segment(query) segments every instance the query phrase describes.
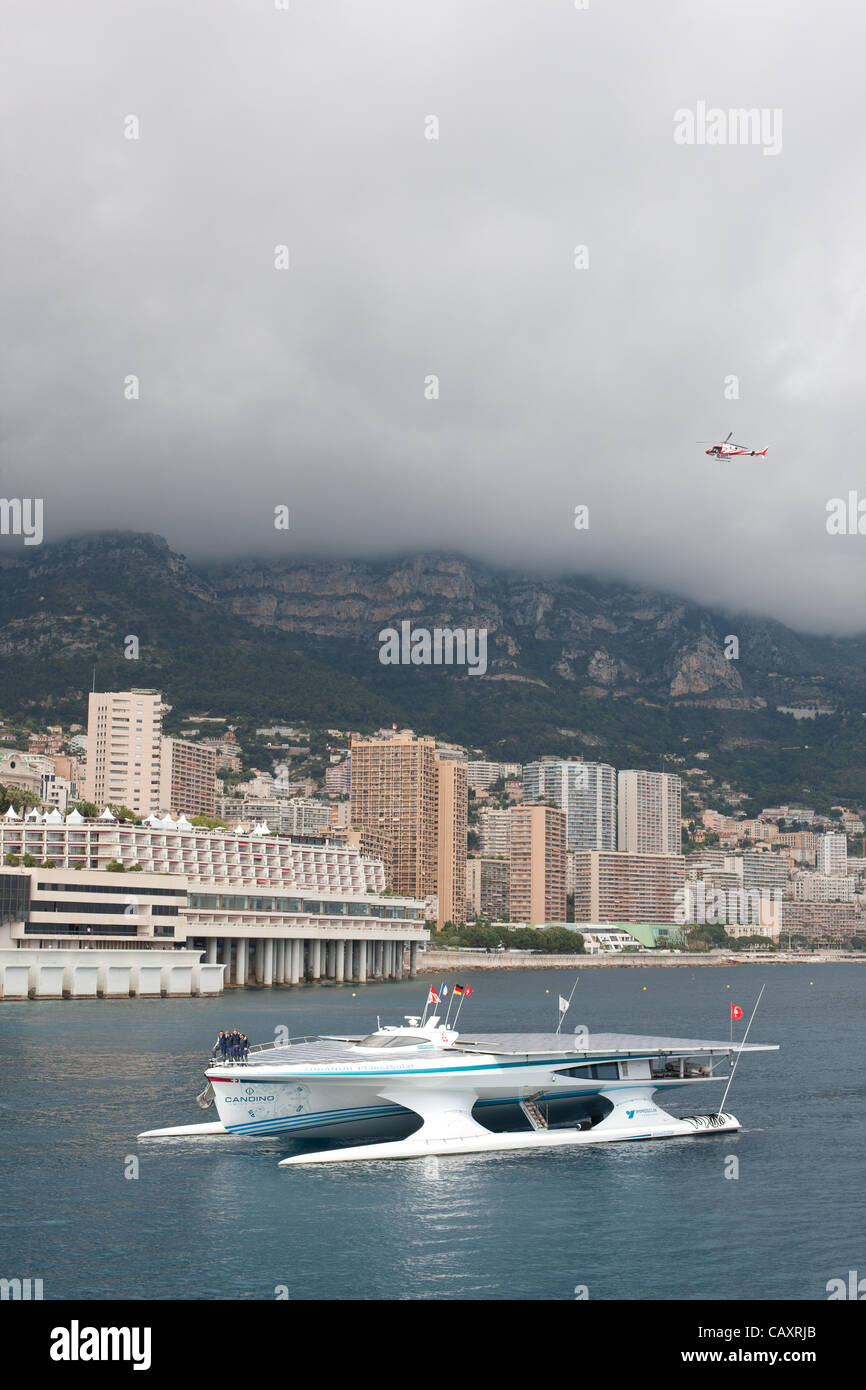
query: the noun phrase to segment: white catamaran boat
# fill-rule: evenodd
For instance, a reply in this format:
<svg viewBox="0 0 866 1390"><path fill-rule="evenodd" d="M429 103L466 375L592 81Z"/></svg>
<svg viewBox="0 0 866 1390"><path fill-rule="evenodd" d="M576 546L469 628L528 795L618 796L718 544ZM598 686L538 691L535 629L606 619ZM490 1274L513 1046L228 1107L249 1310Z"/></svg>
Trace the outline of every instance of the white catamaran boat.
<svg viewBox="0 0 866 1390"><path fill-rule="evenodd" d="M740 1122L723 1108L740 1053L777 1050L777 1045L612 1034L508 1033L463 1035L443 1025L439 1017L408 1017L403 1026L384 1026L365 1037L322 1037L254 1047L246 1061L220 1062L207 1068L208 1086L198 1101L204 1107L214 1100L220 1122L146 1131L140 1139L206 1135L279 1136L294 1139L381 1140L292 1155L279 1166L558 1147L601 1142L695 1136L736 1131ZM655 1103L655 1094L710 1083L724 1088L719 1109L707 1114L672 1115Z"/></svg>

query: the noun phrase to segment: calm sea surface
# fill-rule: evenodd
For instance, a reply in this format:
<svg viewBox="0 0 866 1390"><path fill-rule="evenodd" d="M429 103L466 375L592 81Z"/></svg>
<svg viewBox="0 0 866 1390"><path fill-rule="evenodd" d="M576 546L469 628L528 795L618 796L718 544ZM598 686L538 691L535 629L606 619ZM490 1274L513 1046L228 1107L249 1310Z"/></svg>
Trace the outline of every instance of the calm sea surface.
<svg viewBox="0 0 866 1390"><path fill-rule="evenodd" d="M768 985L749 1041L782 1043L781 1052L742 1057L727 1105L744 1125L741 1134L533 1153L280 1170L276 1160L299 1148L288 1141L223 1139L136 1143L140 1130L216 1118L194 1104L210 1045L219 1027L239 1027L254 1041L269 1041L280 1024L294 1035L361 1030L421 1009L426 982L237 992L216 1000L0 1003L0 1276L43 1278L45 1299L272 1299L281 1285L292 1299L572 1299L576 1286L587 1285L590 1299L824 1299L826 1281L854 1269L866 1276L866 968L856 965L800 964L730 968L592 970L580 979L569 1019L595 1030L726 1038L731 1001L749 1013L762 982ZM466 1029L518 1031L553 1028L557 995L569 992L574 977L561 972L491 972L462 977L476 988L460 1019ZM672 1110L712 1110L722 1096L711 1086L692 1089ZM138 1180L123 1176L130 1155L141 1159ZM725 1179L727 1156L739 1159L739 1179Z"/></svg>

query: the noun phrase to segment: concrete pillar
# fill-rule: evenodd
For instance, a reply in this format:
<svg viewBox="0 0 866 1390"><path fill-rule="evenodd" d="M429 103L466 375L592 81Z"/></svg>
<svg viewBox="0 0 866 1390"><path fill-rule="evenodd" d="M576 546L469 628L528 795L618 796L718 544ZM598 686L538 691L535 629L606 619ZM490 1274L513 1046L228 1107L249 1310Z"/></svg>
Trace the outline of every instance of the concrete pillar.
<svg viewBox="0 0 866 1390"><path fill-rule="evenodd" d="M263 948L262 973L262 983L266 986L273 986L274 976L274 941L271 937L262 941L260 944Z"/></svg>
<svg viewBox="0 0 866 1390"><path fill-rule="evenodd" d="M299 939L294 939L288 943L290 950L289 982L293 985L297 985L300 979L303 962L303 949L304 943Z"/></svg>
<svg viewBox="0 0 866 1390"><path fill-rule="evenodd" d="M235 944L235 963L234 982L236 986L244 987L246 983L248 959L248 942L246 938L237 938Z"/></svg>
<svg viewBox="0 0 866 1390"><path fill-rule="evenodd" d="M328 979L335 979L336 975L336 942L332 940L327 941L327 964L326 973Z"/></svg>
<svg viewBox="0 0 866 1390"><path fill-rule="evenodd" d="M312 958L310 974L313 981L318 983L321 977L322 941L318 938L313 940L311 944L312 950Z"/></svg>
<svg viewBox="0 0 866 1390"><path fill-rule="evenodd" d="M255 979L257 984L262 985L264 981L264 952L262 939L256 939L254 945L254 955Z"/></svg>
<svg viewBox="0 0 866 1390"><path fill-rule="evenodd" d="M365 940L358 943L358 961L357 978L359 983L366 983L367 977L367 958L368 944Z"/></svg>
<svg viewBox="0 0 866 1390"><path fill-rule="evenodd" d="M418 943L414 941L410 943L410 959L409 978L414 980L417 976L417 953Z"/></svg>
<svg viewBox="0 0 866 1390"><path fill-rule="evenodd" d="M346 949L345 978L347 983L351 983L355 981L357 977L357 961L358 943L354 941L346 941Z"/></svg>
<svg viewBox="0 0 866 1390"><path fill-rule="evenodd" d="M383 967L383 942L378 940L373 945L373 978L378 979L382 979Z"/></svg>
<svg viewBox="0 0 866 1390"><path fill-rule="evenodd" d="M345 943L342 939L335 942L335 979L337 983L344 983L344 978L345 948Z"/></svg>
<svg viewBox="0 0 866 1390"><path fill-rule="evenodd" d="M287 961L289 949L289 943L285 938L279 942L279 958L278 983L284 986L287 982L288 975L287 968Z"/></svg>
<svg viewBox="0 0 866 1390"><path fill-rule="evenodd" d="M218 940L215 936L207 939L206 944L205 963L209 964L213 964L217 963L217 954Z"/></svg>
<svg viewBox="0 0 866 1390"><path fill-rule="evenodd" d="M402 981L404 974L404 954L405 944L402 940L398 940L395 944L396 964L396 978Z"/></svg>

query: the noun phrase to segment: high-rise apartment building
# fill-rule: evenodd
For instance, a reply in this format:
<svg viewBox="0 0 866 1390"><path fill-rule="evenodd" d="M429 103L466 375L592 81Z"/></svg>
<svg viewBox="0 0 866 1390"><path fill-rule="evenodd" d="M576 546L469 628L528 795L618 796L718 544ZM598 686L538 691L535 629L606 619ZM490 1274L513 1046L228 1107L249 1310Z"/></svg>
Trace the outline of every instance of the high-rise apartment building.
<svg viewBox="0 0 866 1390"><path fill-rule="evenodd" d="M109 804L123 805L143 818L160 810L161 790L160 780L163 703L159 692L147 690L130 690L119 692L91 692L89 698L87 748L84 797L101 808Z"/></svg>
<svg viewBox="0 0 866 1390"><path fill-rule="evenodd" d="M843 834L828 833L817 838L817 850L816 869L819 874L830 876L847 874L847 837Z"/></svg>
<svg viewBox="0 0 866 1390"><path fill-rule="evenodd" d="M509 884L511 921L539 924L547 922L564 922L566 917L566 814L559 809L540 805L526 805L510 809L511 825L510 877Z"/></svg>
<svg viewBox="0 0 866 1390"><path fill-rule="evenodd" d="M617 778L618 800L618 821L617 850L643 854L680 854L682 850L681 815L682 783L678 776L666 773L638 770L619 771Z"/></svg>
<svg viewBox="0 0 866 1390"><path fill-rule="evenodd" d="M510 852L510 834L511 826L510 809L489 809L481 810L478 820L478 830L481 854L486 857L507 859Z"/></svg>
<svg viewBox="0 0 866 1390"><path fill-rule="evenodd" d="M466 860L466 889L467 907L470 913L495 922L509 921L510 916L509 890L510 866L508 859L476 857Z"/></svg>
<svg viewBox="0 0 866 1390"><path fill-rule="evenodd" d="M421 898L435 891L437 865L436 832L438 796L434 739L425 737L417 738L409 733L395 734L389 738L361 738L352 740L351 823L355 829L375 834L380 844L388 883L395 893Z"/></svg>
<svg viewBox="0 0 866 1390"><path fill-rule="evenodd" d="M837 875L833 876L814 873L798 873L794 878L791 886L794 900L808 902L829 902L840 901L853 903L855 899L856 879L849 875Z"/></svg>
<svg viewBox="0 0 866 1390"><path fill-rule="evenodd" d="M665 924L675 924L682 912L685 882L685 861L682 855L650 855L621 852L588 851L575 854L575 891L574 914L576 922L604 923L610 921Z"/></svg>
<svg viewBox="0 0 866 1390"><path fill-rule="evenodd" d="M437 926L441 926L446 922L459 923L466 920L466 867L468 804L468 790L466 778L466 764L462 762L437 759L435 765L437 785L437 867L436 890L438 898Z"/></svg>
<svg viewBox="0 0 866 1390"><path fill-rule="evenodd" d="M163 737L161 741L160 785L161 811L175 814L215 816L216 811L216 773L217 753L213 748L169 737Z"/></svg>
<svg viewBox="0 0 866 1390"><path fill-rule="evenodd" d="M787 862L781 856L770 851L745 851L741 857L738 856L728 861L737 872L742 864L743 888L748 891L776 892L781 896L782 891L786 888L788 880Z"/></svg>
<svg viewBox="0 0 866 1390"><path fill-rule="evenodd" d="M384 862L389 885L395 893L420 898L436 893L439 899L439 923L465 920L465 868L467 837L467 788L464 763L436 758L434 739L403 732L384 738L357 738L352 740L350 804L351 826L370 843L374 843Z"/></svg>
<svg viewBox="0 0 866 1390"><path fill-rule="evenodd" d="M567 847L571 850L606 849L613 850L616 845L616 772L612 766L600 763L551 759L546 758L526 765L523 772L524 799L528 802L545 801L564 811L567 819Z"/></svg>

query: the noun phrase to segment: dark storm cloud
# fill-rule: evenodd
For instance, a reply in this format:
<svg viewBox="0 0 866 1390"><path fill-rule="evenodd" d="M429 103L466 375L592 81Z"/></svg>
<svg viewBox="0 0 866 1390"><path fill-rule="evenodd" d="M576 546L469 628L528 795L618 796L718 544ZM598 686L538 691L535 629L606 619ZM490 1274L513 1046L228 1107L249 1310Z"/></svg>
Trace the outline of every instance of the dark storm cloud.
<svg viewBox="0 0 866 1390"><path fill-rule="evenodd" d="M110 526L158 531L192 558L246 554L367 556L443 548L514 566L592 569L822 629L863 629L866 538L826 535L826 501L858 487L863 361L862 11L852 0L826 11L795 3L569 3L290 0L287 13L265 0L58 5L33 1L6 18L5 174L15 214L4 260L6 344L3 493L44 497L47 537ZM675 145L674 111L708 106L782 110L782 150ZM769 457L717 465L696 442L731 431ZM291 507L291 531L274 531L273 508ZM590 506L590 531L573 529L575 504ZM140 377L140 401L123 400L123 379ZM289 245L290 270L274 270L274 246ZM574 245L589 247L589 269L573 269ZM140 140L124 139L125 116L139 117ZM425 377L439 377L440 400L424 400ZM440 140L424 139L427 116L439 117ZM739 377L739 400L724 399L727 375Z"/></svg>

